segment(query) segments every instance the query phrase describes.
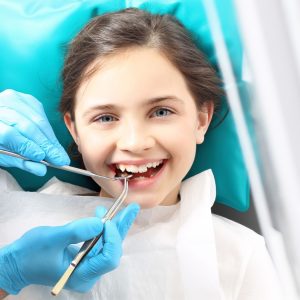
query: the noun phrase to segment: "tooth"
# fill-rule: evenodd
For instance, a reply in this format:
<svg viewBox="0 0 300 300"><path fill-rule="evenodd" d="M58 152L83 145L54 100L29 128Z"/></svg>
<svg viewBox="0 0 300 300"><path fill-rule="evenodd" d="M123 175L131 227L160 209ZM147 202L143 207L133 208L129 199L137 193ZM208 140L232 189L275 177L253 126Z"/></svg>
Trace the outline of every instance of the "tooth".
<svg viewBox="0 0 300 300"><path fill-rule="evenodd" d="M125 166L126 170L126 171L133 172L132 167L133 166Z"/></svg>
<svg viewBox="0 0 300 300"><path fill-rule="evenodd" d="M161 165L163 161L161 160L157 162L157 166Z"/></svg>
<svg viewBox="0 0 300 300"><path fill-rule="evenodd" d="M121 170L122 172L126 171L134 173L143 173L147 171L147 168L155 168L161 164L162 164L163 160L158 160L160 161L152 162L153 163L150 162L144 165L137 166L135 165L125 165L121 164L117 165L117 168Z"/></svg>
<svg viewBox="0 0 300 300"><path fill-rule="evenodd" d="M138 167L139 169L139 173L143 173L147 171L147 166L143 165Z"/></svg>
<svg viewBox="0 0 300 300"><path fill-rule="evenodd" d="M137 173L139 172L139 167L138 166L134 166L134 172Z"/></svg>
<svg viewBox="0 0 300 300"><path fill-rule="evenodd" d="M131 165L132 166L128 166L126 167L127 171L131 172L136 173L140 170L139 169L137 166Z"/></svg>
<svg viewBox="0 0 300 300"><path fill-rule="evenodd" d="M119 165L119 169L123 172L125 171L126 167L123 165Z"/></svg>

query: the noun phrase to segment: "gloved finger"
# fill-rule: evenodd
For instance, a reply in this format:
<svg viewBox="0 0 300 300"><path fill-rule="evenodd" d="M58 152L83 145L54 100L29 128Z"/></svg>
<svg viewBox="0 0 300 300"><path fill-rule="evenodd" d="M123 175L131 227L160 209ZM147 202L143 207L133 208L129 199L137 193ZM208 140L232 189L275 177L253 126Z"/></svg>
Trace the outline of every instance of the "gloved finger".
<svg viewBox="0 0 300 300"><path fill-rule="evenodd" d="M63 157L61 153L65 154L65 150L53 146L53 145L44 134L36 124L30 119L22 114L18 112L13 109L5 107L6 108L1 108L0 113L0 118L1 122L9 126L14 128L22 135L33 143L35 143L45 154L45 159L52 163L60 163L64 164L70 161L62 161L61 157ZM31 158L30 150L27 157L34 160L34 156ZM11 138L11 144L15 140Z"/></svg>
<svg viewBox="0 0 300 300"><path fill-rule="evenodd" d="M89 252L87 255L89 257L96 256L94 255L98 254L103 247L103 238L102 236L99 240L93 247ZM105 214L106 214L107 210L105 207L100 206L96 208L96 217L98 217L101 221Z"/></svg>
<svg viewBox="0 0 300 300"><path fill-rule="evenodd" d="M52 164L60 166L65 165L69 165L70 163L70 159L67 153L60 143L59 143L54 134L54 133L50 135L52 136L53 134L53 138L49 138L49 132L51 131L53 132L52 128L48 121L49 120L40 120L38 124L37 125L47 138L47 143L45 144L40 145L41 147L45 152L45 160Z"/></svg>
<svg viewBox="0 0 300 300"><path fill-rule="evenodd" d="M31 153L31 156L35 157L35 160L42 160L44 157L44 152L40 150L40 148L20 134L17 130L4 124L0 122L0 148L6 150L21 154L21 155L25 156L29 153ZM46 174L47 170L46 166L42 165L42 164L25 161L24 160L8 156L4 154L0 154L0 166L7 167L16 167L32 173L39 176L42 176Z"/></svg>
<svg viewBox="0 0 300 300"><path fill-rule="evenodd" d="M11 151L27 157L27 156L31 156L32 159L38 161L44 159L45 155L41 148L34 143L29 139L25 137L21 134L13 127L7 125L0 121L0 148Z"/></svg>
<svg viewBox="0 0 300 300"><path fill-rule="evenodd" d="M63 226L53 227L53 231L54 241L58 247L67 246L71 244L74 244L89 240L89 239L93 238L102 232L103 228L103 224L99 218L95 217L90 217L92 218L87 218L74 221Z"/></svg>
<svg viewBox="0 0 300 300"><path fill-rule="evenodd" d="M120 235L122 239L123 240L127 234L137 215L140 210L140 206L139 205L135 203L131 203L126 207L119 212L113 219L113 221L116 225L119 231Z"/></svg>
<svg viewBox="0 0 300 300"><path fill-rule="evenodd" d="M12 89L7 89L0 93L0 107L9 107L13 108L18 109L26 114L28 113L32 115L42 115L44 112L43 106L41 102L39 101L34 97L32 95L19 92Z"/></svg>
<svg viewBox="0 0 300 300"><path fill-rule="evenodd" d="M19 93L21 92L16 92L18 97L25 105L25 106L30 107L37 113L33 115L33 122L37 125L47 138L51 142L53 147L57 149L60 154L60 158L58 157L52 158L52 162L46 153L46 159L49 159L49 162L59 165L66 165L70 164L70 160L66 152L57 139L45 113L42 103L37 100L36 98L29 94Z"/></svg>
<svg viewBox="0 0 300 300"><path fill-rule="evenodd" d="M22 93L11 89L8 89L0 93L0 107L2 108L7 107L22 113L27 116L32 116L32 121L38 125L40 120L48 120L44 110L42 103L37 100L36 98L29 94ZM52 141L57 140L50 126L50 130L48 131L49 127L44 131L48 134L44 134ZM40 128L43 129L45 128Z"/></svg>
<svg viewBox="0 0 300 300"><path fill-rule="evenodd" d="M91 257L84 262L85 271L91 277L96 277L103 274L108 272L118 267L122 253L122 240L117 229L115 224L111 221L107 221L104 225L104 243L102 251L97 256Z"/></svg>
<svg viewBox="0 0 300 300"><path fill-rule="evenodd" d="M103 235L99 240L93 247L86 256L90 257L97 255L100 252L103 247ZM105 207L101 206L100 206L96 208L96 217L98 217L101 221L105 214L106 214L107 210Z"/></svg>
<svg viewBox="0 0 300 300"><path fill-rule="evenodd" d="M12 157L2 154L0 154L0 166L7 167L16 167L20 169L22 169L31 173L38 176L43 176L45 175L47 171L47 167L45 165L35 162L26 161L22 159ZM7 150L9 149L5 149L3 150Z"/></svg>
<svg viewBox="0 0 300 300"><path fill-rule="evenodd" d="M70 160L66 152L60 144L57 139L48 120L41 103L36 99L33 96L21 93L11 90L6 90L0 94L0 104L1 110L5 115L0 116L0 120L3 118L7 122L13 122L14 126L19 127L18 130L25 136L31 139L35 138L35 142L42 148L45 153L45 160L57 165L66 165L70 164ZM5 114L5 110L10 113ZM15 112L15 116L13 116L13 112Z"/></svg>
<svg viewBox="0 0 300 300"><path fill-rule="evenodd" d="M47 172L47 167L44 165L36 162L26 161L22 160L23 168L24 170L29 172L35 175L40 176L44 176Z"/></svg>
<svg viewBox="0 0 300 300"><path fill-rule="evenodd" d="M88 252L87 257L93 257L97 255L103 248L103 234L100 238L90 251Z"/></svg>
<svg viewBox="0 0 300 300"><path fill-rule="evenodd" d="M96 208L96 217L100 218L101 219L103 218L107 211L107 209L105 207L101 206L100 206Z"/></svg>

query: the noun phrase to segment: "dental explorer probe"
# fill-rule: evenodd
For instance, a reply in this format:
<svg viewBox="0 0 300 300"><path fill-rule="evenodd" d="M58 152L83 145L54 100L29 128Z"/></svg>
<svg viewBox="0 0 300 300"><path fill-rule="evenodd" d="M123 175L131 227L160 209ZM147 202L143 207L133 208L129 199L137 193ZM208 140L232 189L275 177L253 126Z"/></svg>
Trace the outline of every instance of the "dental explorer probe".
<svg viewBox="0 0 300 300"><path fill-rule="evenodd" d="M124 180L124 187L120 195L101 220L103 224L108 220L111 220L117 212L120 207L123 203L127 195L128 191L128 179L134 175L121 176L119 177L111 177L100 175L95 174L86 170L81 169L69 166L56 166L42 160L38 162L47 166L79 174L86 176L92 177L96 177L111 180ZM62 289L75 269L82 260L89 252L102 236L103 234L103 230L99 235L94 238L84 242L78 253L69 266L65 272L53 288L51 294L55 296L59 294ZM0 154L3 154L22 159L28 161L33 161L25 157L10 151L0 149Z"/></svg>
<svg viewBox="0 0 300 300"><path fill-rule="evenodd" d="M62 166L57 166L49 163L43 160L39 161L34 161L21 155L17 154L13 152L1 149L0 150L0 154L3 154L17 158L24 159L22 160L40 163L45 165L48 167L50 167L58 169L63 170L82 175L91 177L95 177L100 178L112 180L124 180L124 177L111 177L95 174L89 171L82 169L66 165Z"/></svg>
<svg viewBox="0 0 300 300"><path fill-rule="evenodd" d="M62 289L75 269L81 261L87 254L102 236L103 234L103 230L99 235L92 239L85 242L80 249L78 253L69 266L65 272L61 277L51 291L51 294L55 296L59 294ZM126 197L128 192L128 179L133 175L128 175L130 176L122 177L124 180L124 186L123 190L121 194L104 216L101 220L103 224L108 220L111 220L118 210L122 204Z"/></svg>

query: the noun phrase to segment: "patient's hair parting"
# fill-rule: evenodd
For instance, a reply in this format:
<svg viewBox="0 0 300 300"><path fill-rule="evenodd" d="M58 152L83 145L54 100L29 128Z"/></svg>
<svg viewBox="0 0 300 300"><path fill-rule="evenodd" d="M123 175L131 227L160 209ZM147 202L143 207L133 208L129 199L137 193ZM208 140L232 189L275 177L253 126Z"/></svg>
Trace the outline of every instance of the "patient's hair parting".
<svg viewBox="0 0 300 300"><path fill-rule="evenodd" d="M181 72L194 99L198 109L201 109L206 102L213 102L215 111L220 107L221 102L222 90L220 86L220 81L215 71L206 59L204 55L196 46L190 34L179 21L170 15L152 14L146 11L135 8L129 8L117 12L109 13L93 18L79 33L70 43L62 74L63 86L63 92L59 108L62 114L69 112L74 121L75 96L81 84L91 76L94 72L100 68L103 59L133 48L149 48L156 49L163 55Z"/></svg>

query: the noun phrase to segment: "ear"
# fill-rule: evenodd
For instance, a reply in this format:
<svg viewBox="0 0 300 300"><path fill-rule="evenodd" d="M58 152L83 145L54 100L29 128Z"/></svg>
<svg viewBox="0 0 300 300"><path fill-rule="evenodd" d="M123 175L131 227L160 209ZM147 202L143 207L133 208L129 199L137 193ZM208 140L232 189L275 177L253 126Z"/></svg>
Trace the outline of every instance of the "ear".
<svg viewBox="0 0 300 300"><path fill-rule="evenodd" d="M64 121L69 131L78 147L78 151L80 152L80 142L79 137L77 133L76 126L75 122L72 119L70 113L66 113L64 116Z"/></svg>
<svg viewBox="0 0 300 300"><path fill-rule="evenodd" d="M214 110L214 105L212 101L209 101L205 103L199 111L198 109L198 125L196 131L196 140L197 144L199 144L203 143L205 134L206 133L212 119L213 114Z"/></svg>

